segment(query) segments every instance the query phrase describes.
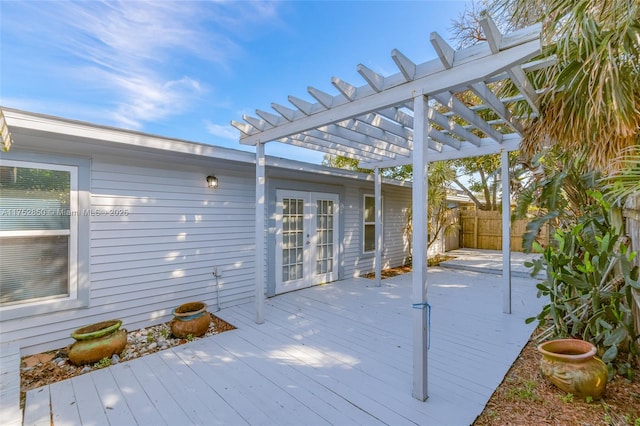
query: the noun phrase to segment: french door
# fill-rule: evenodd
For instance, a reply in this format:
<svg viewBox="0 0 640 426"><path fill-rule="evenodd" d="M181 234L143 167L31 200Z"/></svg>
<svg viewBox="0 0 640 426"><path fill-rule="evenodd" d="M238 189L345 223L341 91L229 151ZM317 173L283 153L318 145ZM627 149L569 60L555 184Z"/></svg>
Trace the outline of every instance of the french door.
<svg viewBox="0 0 640 426"><path fill-rule="evenodd" d="M338 217L339 199L337 194L282 190L278 190L276 210L276 294L282 293L336 280L338 276Z"/></svg>

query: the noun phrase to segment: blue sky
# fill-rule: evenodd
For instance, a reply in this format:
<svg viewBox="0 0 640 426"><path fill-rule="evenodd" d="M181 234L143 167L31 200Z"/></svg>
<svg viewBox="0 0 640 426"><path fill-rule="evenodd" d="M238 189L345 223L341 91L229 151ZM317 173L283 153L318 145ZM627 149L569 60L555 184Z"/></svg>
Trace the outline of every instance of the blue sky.
<svg viewBox="0 0 640 426"><path fill-rule="evenodd" d="M255 115L255 109L271 111L270 104L274 102L289 106L286 96L291 95L312 101L306 91L309 85L336 95L330 81L333 75L357 86L365 83L356 71L359 62L384 75L397 73L389 52L396 47L416 63L435 58L428 36L434 30L449 40L452 20L458 18L468 1L293 1L281 2L219 1L88 1L76 2L54 1L0 1L0 105L69 118L254 152L254 148L239 145L239 131L229 125L231 120L241 121L242 114ZM268 143L266 154L318 163L323 155L277 143Z"/></svg>

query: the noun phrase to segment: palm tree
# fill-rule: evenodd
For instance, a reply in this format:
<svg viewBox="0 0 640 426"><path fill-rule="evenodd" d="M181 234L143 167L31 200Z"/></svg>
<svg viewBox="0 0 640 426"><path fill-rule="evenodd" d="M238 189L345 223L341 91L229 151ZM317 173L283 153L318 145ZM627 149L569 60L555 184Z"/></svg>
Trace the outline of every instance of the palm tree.
<svg viewBox="0 0 640 426"><path fill-rule="evenodd" d="M546 45L545 55L555 54L558 60L555 65L540 71L536 78L550 89L541 95L540 115L531 121L522 146L524 151L532 154L554 145L568 152L585 152L589 167L607 173L624 166L624 158L637 152L640 145L640 3L636 0L610 0L599 2L591 0L497 0L491 12L498 13L515 28L538 20L543 22L543 40Z"/></svg>

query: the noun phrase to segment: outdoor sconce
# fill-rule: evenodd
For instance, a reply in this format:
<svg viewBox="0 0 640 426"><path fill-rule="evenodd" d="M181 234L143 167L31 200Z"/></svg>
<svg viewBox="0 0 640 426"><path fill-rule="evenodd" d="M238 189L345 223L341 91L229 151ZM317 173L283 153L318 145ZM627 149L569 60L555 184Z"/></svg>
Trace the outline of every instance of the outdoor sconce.
<svg viewBox="0 0 640 426"><path fill-rule="evenodd" d="M206 179L207 181L208 187L214 189L218 188L218 178L212 175L208 175Z"/></svg>

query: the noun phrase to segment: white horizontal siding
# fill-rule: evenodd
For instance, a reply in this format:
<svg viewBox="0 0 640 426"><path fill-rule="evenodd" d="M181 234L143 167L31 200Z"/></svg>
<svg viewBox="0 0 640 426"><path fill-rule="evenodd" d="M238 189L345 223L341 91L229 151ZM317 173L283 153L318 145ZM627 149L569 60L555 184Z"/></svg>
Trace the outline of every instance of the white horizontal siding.
<svg viewBox="0 0 640 426"><path fill-rule="evenodd" d="M361 220L362 202L362 196L357 186L348 186L344 203L344 236L343 245L344 247L343 260L345 278L360 275L359 265L361 257L362 219Z"/></svg>
<svg viewBox="0 0 640 426"><path fill-rule="evenodd" d="M255 277L255 182L252 165L226 169L195 166L189 164L157 162L106 156L92 158L91 175L90 235L80 235L90 240L90 307L50 313L2 323L2 341L19 340L23 355L64 346L74 341L68 336L75 329L92 323L115 318L121 319L124 327L130 330L170 320L173 308L186 301L202 300L213 309L218 301L222 307L245 303L253 298ZM213 171L220 180L220 188L213 190L206 186L205 177ZM126 215L105 215L106 210ZM217 268L218 278L213 277L213 268Z"/></svg>
<svg viewBox="0 0 640 426"><path fill-rule="evenodd" d="M398 266L404 264L410 256L410 236L407 232L407 227L409 216L410 207L412 202L410 189L384 191L383 238L384 243L383 250L383 268Z"/></svg>
<svg viewBox="0 0 640 426"><path fill-rule="evenodd" d="M382 264L383 268L403 265L410 256L410 239L406 232L406 227L409 209L411 205L411 189L383 185L383 235ZM349 186L344 204L345 208L344 217L345 228L344 239L344 257L343 261L345 277L356 277L374 270L374 257L373 253L362 254L362 222L363 194L373 194L373 188L363 188L356 186Z"/></svg>

